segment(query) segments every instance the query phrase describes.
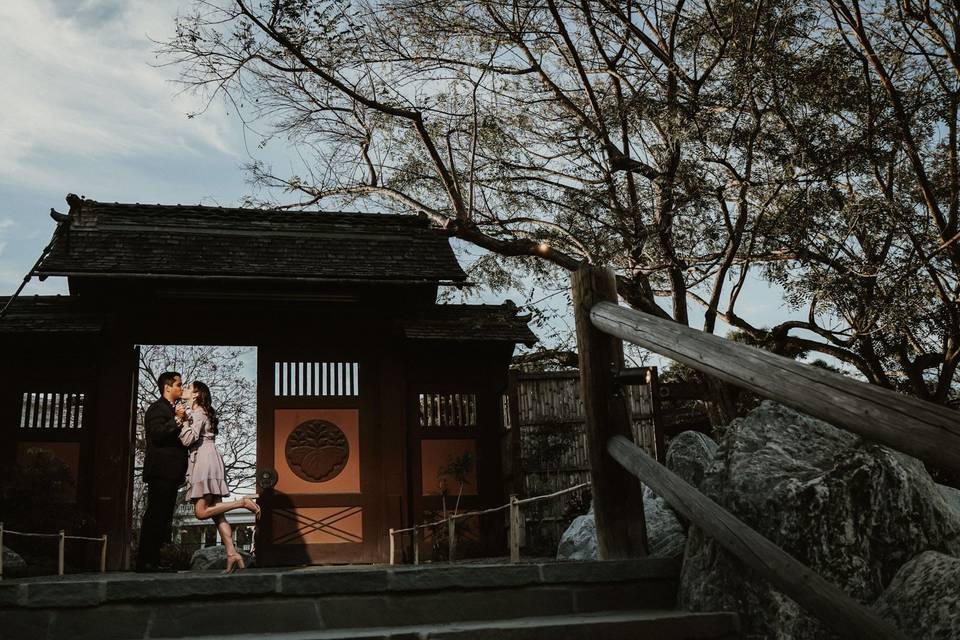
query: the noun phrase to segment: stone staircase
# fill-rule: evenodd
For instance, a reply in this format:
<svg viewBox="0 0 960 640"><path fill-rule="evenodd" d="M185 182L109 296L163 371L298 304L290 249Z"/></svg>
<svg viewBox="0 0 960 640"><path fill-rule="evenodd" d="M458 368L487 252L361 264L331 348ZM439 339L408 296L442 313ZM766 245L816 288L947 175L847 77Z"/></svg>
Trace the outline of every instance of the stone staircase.
<svg viewBox="0 0 960 640"><path fill-rule="evenodd" d="M355 638L501 640L731 639L740 637L736 613L690 613L675 610L679 564L673 560L647 559L630 561L504 564L314 567L291 569L250 569L232 576L208 571L173 574L112 573L0 581L0 638L57 639L202 638L206 639L270 637L291 640Z"/></svg>

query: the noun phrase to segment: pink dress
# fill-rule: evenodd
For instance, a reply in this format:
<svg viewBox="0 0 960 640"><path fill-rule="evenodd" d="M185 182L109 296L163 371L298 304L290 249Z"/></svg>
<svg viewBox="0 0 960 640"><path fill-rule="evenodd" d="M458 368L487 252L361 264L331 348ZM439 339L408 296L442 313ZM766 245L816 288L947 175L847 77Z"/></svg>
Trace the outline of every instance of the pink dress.
<svg viewBox="0 0 960 640"><path fill-rule="evenodd" d="M194 501L207 495L222 497L230 495L230 491L227 485L225 467L221 456L215 444L215 436L212 425L205 411L201 407L188 412L188 418L181 430L180 439L188 448L188 459L187 480L189 487L186 497Z"/></svg>

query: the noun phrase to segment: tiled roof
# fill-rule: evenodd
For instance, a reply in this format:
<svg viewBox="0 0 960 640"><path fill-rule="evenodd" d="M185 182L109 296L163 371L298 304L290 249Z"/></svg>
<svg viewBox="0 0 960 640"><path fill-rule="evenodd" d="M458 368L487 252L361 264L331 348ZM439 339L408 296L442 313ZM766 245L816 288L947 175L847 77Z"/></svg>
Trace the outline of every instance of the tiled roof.
<svg viewBox="0 0 960 640"><path fill-rule="evenodd" d="M100 331L103 326L103 319L101 315L84 307L81 301L74 297L66 296L23 296L15 299L4 316L0 318L0 333L79 333ZM7 304L9 297L0 297L0 310Z"/></svg>
<svg viewBox="0 0 960 640"><path fill-rule="evenodd" d="M71 205L67 232L60 237L37 271L45 275L110 275L286 279L335 281L462 282L467 278L454 256L447 234L420 216L387 214L300 212L195 206L104 203L67 196Z"/></svg>
<svg viewBox="0 0 960 640"><path fill-rule="evenodd" d="M509 303L502 305L475 305L457 304L439 305L424 308L397 321L400 333L405 337L412 339L452 340L465 341L499 341L525 344L530 347L537 342L537 337L528 326L529 316L516 316L516 306Z"/></svg>

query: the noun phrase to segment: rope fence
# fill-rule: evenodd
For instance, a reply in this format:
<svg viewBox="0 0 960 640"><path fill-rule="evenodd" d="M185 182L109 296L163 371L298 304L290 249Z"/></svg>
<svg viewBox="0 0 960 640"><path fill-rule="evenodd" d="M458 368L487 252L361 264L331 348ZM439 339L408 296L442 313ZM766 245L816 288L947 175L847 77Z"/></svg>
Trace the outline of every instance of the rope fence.
<svg viewBox="0 0 960 640"><path fill-rule="evenodd" d="M0 579L3 579L3 556L2 551L4 544L4 535L18 535L24 537L53 538L58 538L58 575L64 575L65 542L67 539L99 542L101 543L100 566L100 573L106 572L106 564L108 537L105 533L102 537L72 536L66 535L64 529L57 533L38 533L22 532L6 529L4 528L4 524L0 521Z"/></svg>
<svg viewBox="0 0 960 640"><path fill-rule="evenodd" d="M510 559L512 563L518 563L520 559L520 543L523 526L521 507L523 505L554 498L589 487L591 483L583 483L548 494L521 499L515 495L511 495L509 503L496 507L475 511L460 513L452 513L445 518L433 522L416 525L406 528L398 529L390 528L388 532L389 540L389 556L391 565L395 564L395 557L396 537L408 532L412 535L413 556L414 564L419 565L419 530L430 528L446 524L448 528L448 561L452 563L455 559L456 542L455 521L459 519L480 516L509 509L509 533Z"/></svg>

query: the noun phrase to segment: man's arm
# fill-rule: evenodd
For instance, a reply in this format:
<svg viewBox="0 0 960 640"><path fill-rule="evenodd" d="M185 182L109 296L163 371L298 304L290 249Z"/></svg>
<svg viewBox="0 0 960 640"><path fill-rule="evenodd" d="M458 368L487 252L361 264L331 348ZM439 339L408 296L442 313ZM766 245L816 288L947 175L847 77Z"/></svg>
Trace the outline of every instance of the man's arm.
<svg viewBox="0 0 960 640"><path fill-rule="evenodd" d="M156 404L147 409L144 420L147 436L153 444L161 446L165 444L172 438L176 438L180 431L181 425L177 421L175 415L168 415L161 406Z"/></svg>

